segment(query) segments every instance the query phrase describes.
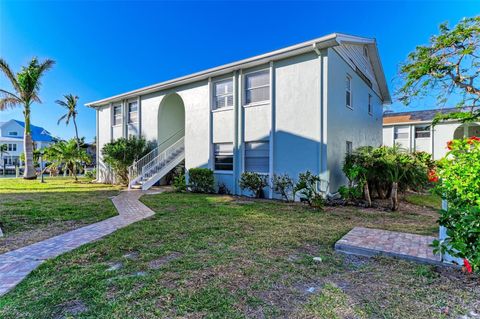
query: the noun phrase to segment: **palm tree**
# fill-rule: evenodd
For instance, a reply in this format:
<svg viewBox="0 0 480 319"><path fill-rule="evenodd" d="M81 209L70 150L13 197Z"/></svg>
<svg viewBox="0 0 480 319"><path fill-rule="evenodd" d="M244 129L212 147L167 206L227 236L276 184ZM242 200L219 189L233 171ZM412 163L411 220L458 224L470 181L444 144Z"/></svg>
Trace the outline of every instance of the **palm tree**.
<svg viewBox="0 0 480 319"><path fill-rule="evenodd" d="M25 120L24 137L25 164L24 175L24 179L36 179L33 157L33 141L31 136L30 119L31 106L35 102L41 103L39 96L39 91L41 83L40 80L44 73L50 69L56 63L52 60L48 59L41 63L35 58L32 59L27 67L22 67L21 71L15 75L5 60L0 58L0 69L10 81L15 93L9 92L0 88L0 111L9 108L13 108L19 106L23 106L23 111Z"/></svg>
<svg viewBox="0 0 480 319"><path fill-rule="evenodd" d="M77 181L77 167L84 163L89 163L91 159L84 149L78 149L78 142L74 138L68 141L60 141L54 144L45 149L45 153L46 159L51 162L50 168L57 168L60 166L64 166L64 169L68 169L72 174Z"/></svg>
<svg viewBox="0 0 480 319"><path fill-rule="evenodd" d="M56 100L55 103L67 109L67 113L60 117L57 123L58 124L62 121L64 120L67 126L69 123L71 118L72 120L74 125L76 138L77 142L77 147L79 150L80 146L80 145L78 133L78 128L76 122L76 117L78 113L76 108L77 106L78 96L74 96L73 94L66 94L68 95L64 95L65 100L64 101L60 100Z"/></svg>

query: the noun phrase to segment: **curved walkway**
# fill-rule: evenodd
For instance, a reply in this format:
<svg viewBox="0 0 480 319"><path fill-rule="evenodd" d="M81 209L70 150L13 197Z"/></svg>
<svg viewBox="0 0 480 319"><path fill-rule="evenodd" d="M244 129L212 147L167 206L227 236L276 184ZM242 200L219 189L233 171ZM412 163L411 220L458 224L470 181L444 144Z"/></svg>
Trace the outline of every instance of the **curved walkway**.
<svg viewBox="0 0 480 319"><path fill-rule="evenodd" d="M151 216L155 213L138 200L144 194L153 192L131 191L123 191L111 200L120 214L114 217L44 240L0 255L0 296L6 293L14 287L45 260L53 258L87 243L97 240L117 230L133 223Z"/></svg>

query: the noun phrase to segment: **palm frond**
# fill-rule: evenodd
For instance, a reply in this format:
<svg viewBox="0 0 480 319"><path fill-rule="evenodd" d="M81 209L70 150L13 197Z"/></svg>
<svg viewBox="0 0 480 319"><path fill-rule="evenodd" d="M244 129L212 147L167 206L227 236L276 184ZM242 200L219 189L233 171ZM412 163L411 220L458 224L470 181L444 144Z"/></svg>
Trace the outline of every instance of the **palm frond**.
<svg viewBox="0 0 480 319"><path fill-rule="evenodd" d="M22 103L21 99L16 96L16 95L4 90L0 89L0 111L6 110L6 109L15 107Z"/></svg>
<svg viewBox="0 0 480 319"><path fill-rule="evenodd" d="M50 59L48 59L39 65L39 69L38 69L40 76L46 71L47 71L53 67L55 63L55 61Z"/></svg>
<svg viewBox="0 0 480 319"><path fill-rule="evenodd" d="M7 62L4 59L0 58L0 70L4 71L3 72L10 81L12 85L17 92L21 92L21 89L17 79L13 73Z"/></svg>
<svg viewBox="0 0 480 319"><path fill-rule="evenodd" d="M68 109L69 107L67 103L61 100L56 100L55 103L59 105Z"/></svg>
<svg viewBox="0 0 480 319"><path fill-rule="evenodd" d="M57 125L59 125L61 121L65 119L66 118L68 114L65 114L59 118L57 122Z"/></svg>

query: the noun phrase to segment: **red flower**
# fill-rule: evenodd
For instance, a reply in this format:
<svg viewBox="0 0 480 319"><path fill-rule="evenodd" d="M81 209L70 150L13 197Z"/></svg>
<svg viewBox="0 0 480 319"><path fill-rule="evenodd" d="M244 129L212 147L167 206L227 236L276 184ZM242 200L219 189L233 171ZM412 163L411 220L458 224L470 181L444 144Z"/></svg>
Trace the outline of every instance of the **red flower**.
<svg viewBox="0 0 480 319"><path fill-rule="evenodd" d="M464 266L466 270L468 273L472 273L472 267L468 260L469 259L464 258Z"/></svg>
<svg viewBox="0 0 480 319"><path fill-rule="evenodd" d="M480 142L480 137L473 136L471 137L467 140L468 145L469 144L473 144L474 141Z"/></svg>
<svg viewBox="0 0 480 319"><path fill-rule="evenodd" d="M448 141L447 144L447 149L452 150L452 145L453 141L451 140L452 141Z"/></svg>
<svg viewBox="0 0 480 319"><path fill-rule="evenodd" d="M437 174L436 175L436 171L432 169L433 170L429 170L427 176L429 181L432 182L438 182L439 178Z"/></svg>

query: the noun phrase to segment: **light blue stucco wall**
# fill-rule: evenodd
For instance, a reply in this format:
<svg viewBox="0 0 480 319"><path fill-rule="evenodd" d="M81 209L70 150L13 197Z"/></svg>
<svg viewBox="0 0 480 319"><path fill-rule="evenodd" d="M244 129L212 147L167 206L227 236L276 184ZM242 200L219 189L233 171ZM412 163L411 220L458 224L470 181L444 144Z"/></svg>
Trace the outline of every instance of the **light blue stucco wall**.
<svg viewBox="0 0 480 319"><path fill-rule="evenodd" d="M347 181L342 171L342 167L346 151L346 141L351 141L354 149L358 147L367 145L378 146L382 145L382 131L383 105L381 99L351 67L338 54L334 49L328 48L328 68L327 75L328 79L327 104L327 120L328 124L327 131L327 166L330 184L329 185L329 191L334 192L338 190L339 186L346 183ZM351 76L352 80L351 85L353 109L346 107L345 87L346 89L346 78L347 74ZM373 109L371 116L368 111L368 97L369 93L372 97Z"/></svg>

